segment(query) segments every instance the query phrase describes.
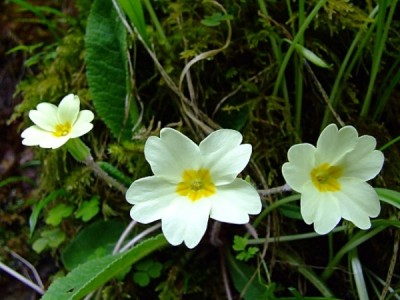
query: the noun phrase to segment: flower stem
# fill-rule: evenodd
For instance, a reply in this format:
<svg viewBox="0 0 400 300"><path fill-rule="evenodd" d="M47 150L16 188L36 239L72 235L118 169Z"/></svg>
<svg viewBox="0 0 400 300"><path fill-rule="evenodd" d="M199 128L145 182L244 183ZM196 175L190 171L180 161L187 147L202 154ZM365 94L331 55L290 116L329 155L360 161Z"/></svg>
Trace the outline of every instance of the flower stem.
<svg viewBox="0 0 400 300"><path fill-rule="evenodd" d="M0 269L1 269L10 275L17 279L24 284L28 286L43 296L44 292L42 288L31 281L19 273L9 267L1 262L0 263Z"/></svg>
<svg viewBox="0 0 400 300"><path fill-rule="evenodd" d="M248 240L248 245L254 245L267 243L282 242L288 242L298 240L313 238L317 237L321 237L321 235L315 232L311 232L307 233L291 235L265 238L260 238L256 239ZM339 226L332 230L332 232L338 232L343 231L348 227L343 225Z"/></svg>
<svg viewBox="0 0 400 300"><path fill-rule="evenodd" d="M119 254L120 253L124 252L130 248L135 244L141 239L155 231L161 227L161 223L160 222L148 228L137 235L129 242L122 248L119 250Z"/></svg>
<svg viewBox="0 0 400 300"><path fill-rule="evenodd" d="M110 185L122 192L121 193L125 194L127 190L127 188L121 184L116 180L110 176L102 169L101 169L99 165L95 162L94 161L92 156L89 156L82 162L86 165L100 178Z"/></svg>
<svg viewBox="0 0 400 300"><path fill-rule="evenodd" d="M137 221L133 220L130 223L121 235L114 248L112 254L114 255L118 253L119 249L120 249L122 244L128 235L132 230L137 223Z"/></svg>
<svg viewBox="0 0 400 300"><path fill-rule="evenodd" d="M284 192L288 192L292 191L291 187L287 184L284 184L284 185L276 187L269 189L261 190L257 190L260 196L262 197L266 197L270 195Z"/></svg>

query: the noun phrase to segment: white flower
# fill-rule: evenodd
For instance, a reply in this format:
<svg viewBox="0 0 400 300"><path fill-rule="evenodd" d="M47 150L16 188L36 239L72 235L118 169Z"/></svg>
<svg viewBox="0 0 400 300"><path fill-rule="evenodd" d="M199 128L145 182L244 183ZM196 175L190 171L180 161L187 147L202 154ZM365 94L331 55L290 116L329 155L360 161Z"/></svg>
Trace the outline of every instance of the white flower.
<svg viewBox="0 0 400 300"><path fill-rule="evenodd" d="M305 143L292 146L288 152L288 162L283 165L282 172L286 181L293 189L301 194L301 213L305 222L309 224L314 223L314 228L317 233L322 234L328 233L337 225L342 217L362 229L367 229L371 227L370 217L377 217L380 211L380 205L378 197L374 189L366 182L376 176L382 168L384 157L381 151L375 150L376 142L374 137L366 135L359 137L355 128L351 126L345 126L339 130L335 124L330 124L322 132L317 142L317 146Z"/></svg>
<svg viewBox="0 0 400 300"><path fill-rule="evenodd" d="M70 94L63 98L58 107L53 104L44 102L39 104L36 110L31 110L29 113L29 118L33 121L34 125L24 130L21 135L23 139L22 144L29 146L33 146L37 145L43 148L57 148L66 143L69 139L79 137L87 133L93 128L93 124L89 123L94 119L94 114L88 110L84 110L80 111L80 101L78 96Z"/></svg>
<svg viewBox="0 0 400 300"><path fill-rule="evenodd" d="M249 220L249 214L258 214L261 210L261 201L257 192L248 182L235 177L242 171L249 161L252 150L249 144L241 145L242 135L237 131L225 129L217 130L211 134L198 145L181 133L171 128L161 129L160 137L150 137L146 142L144 152L153 172L154 176L142 178L133 182L126 194L127 201L134 205L130 213L133 219L146 224L161 219L163 232L167 240L173 245L178 245L184 242L190 248L195 247L200 241L206 230L209 217L218 221L239 224L246 224Z"/></svg>

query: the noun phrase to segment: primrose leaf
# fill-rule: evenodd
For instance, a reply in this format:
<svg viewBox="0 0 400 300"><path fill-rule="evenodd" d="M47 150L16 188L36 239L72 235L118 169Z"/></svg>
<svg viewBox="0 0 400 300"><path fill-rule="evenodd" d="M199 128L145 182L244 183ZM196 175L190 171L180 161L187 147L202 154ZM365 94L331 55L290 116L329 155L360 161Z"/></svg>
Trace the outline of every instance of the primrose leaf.
<svg viewBox="0 0 400 300"><path fill-rule="evenodd" d="M109 255L89 261L78 266L64 277L56 279L50 286L46 293L43 295L42 300L73 300L82 299L91 292L98 288L116 276L127 267L135 263L149 254L166 246L167 242L164 236L161 234L153 238L149 238L126 252L115 255Z"/></svg>
<svg viewBox="0 0 400 300"><path fill-rule="evenodd" d="M114 219L107 221L102 220L91 224L83 228L62 251L61 258L64 265L68 270L71 270L91 259L96 259L111 254L116 242L123 231L125 227L123 223Z"/></svg>
<svg viewBox="0 0 400 300"><path fill-rule="evenodd" d="M131 129L136 124L139 115L137 105L130 95L130 78L128 64L128 51L126 31L114 8L112 1L95 0L92 5L87 24L85 40L85 56L87 67L87 77L89 88L97 114L104 122L111 131L115 138L123 140L129 140L132 134Z"/></svg>

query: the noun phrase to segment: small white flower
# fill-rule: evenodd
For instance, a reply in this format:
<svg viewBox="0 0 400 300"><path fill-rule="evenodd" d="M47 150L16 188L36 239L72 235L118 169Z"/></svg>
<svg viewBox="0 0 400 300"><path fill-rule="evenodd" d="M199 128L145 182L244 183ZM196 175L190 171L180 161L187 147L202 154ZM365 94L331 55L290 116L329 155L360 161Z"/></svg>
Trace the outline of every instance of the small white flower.
<svg viewBox="0 0 400 300"><path fill-rule="evenodd" d="M29 146L35 146L37 145L43 148L58 148L64 144L70 139L79 137L90 131L93 127L92 121L95 115L89 110L84 110L80 111L80 101L78 96L70 94L63 98L58 107L53 104L44 102L39 104L36 110L31 110L29 113L29 118L33 121L34 125L26 129L20 134L23 139L22 144Z"/></svg>
<svg viewBox="0 0 400 300"><path fill-rule="evenodd" d="M323 131L318 139L316 147L308 143L298 144L291 147L288 152L288 162L283 165L282 172L286 181L293 189L301 194L301 213L305 222L309 224L314 223L314 230L320 234L325 234L331 231L339 222L342 217L362 229L367 229L371 227L370 217L377 217L380 211L380 205L378 197L374 189L366 182L376 176L382 168L384 157L381 151L375 150L376 142L374 137L366 135L359 137L355 128L351 126L345 126L339 130L335 124L330 124Z"/></svg>
<svg viewBox="0 0 400 300"><path fill-rule="evenodd" d="M242 171L249 161L252 150L249 144L241 145L242 135L237 131L226 129L217 130L211 134L198 145L181 133L171 128L161 129L160 137L150 137L146 142L144 152L153 172L154 176L142 178L133 182L126 194L126 198L129 203L134 204L130 214L133 219L146 224L161 219L163 232L167 240L173 245L178 245L184 242L189 249L195 247L200 241L206 230L209 217L218 221L239 224L249 223L249 214L258 214L261 210L261 201L257 192L248 182L235 177Z"/></svg>

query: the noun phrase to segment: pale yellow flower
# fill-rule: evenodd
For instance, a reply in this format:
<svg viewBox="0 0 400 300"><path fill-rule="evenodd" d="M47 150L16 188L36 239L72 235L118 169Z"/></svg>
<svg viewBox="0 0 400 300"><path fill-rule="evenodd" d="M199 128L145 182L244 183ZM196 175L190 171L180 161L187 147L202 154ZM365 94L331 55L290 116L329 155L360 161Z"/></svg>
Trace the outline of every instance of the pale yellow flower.
<svg viewBox="0 0 400 300"><path fill-rule="evenodd" d="M283 165L282 170L283 176L290 187L301 194L301 213L304 220L308 225L314 223L314 230L320 234L329 233L338 223L342 217L362 229L367 229L371 227L370 217L377 217L380 211L380 205L378 197L374 189L366 182L376 176L382 168L384 157L381 151L375 150L376 142L374 137L366 135L359 137L355 128L347 125L339 130L336 125L330 124L322 132L317 142L317 146L305 143L292 146L288 152L288 162Z"/></svg>
<svg viewBox="0 0 400 300"><path fill-rule="evenodd" d="M126 194L127 201L134 205L131 211L131 218L145 224L161 219L163 232L167 240L173 245L178 245L183 242L190 248L195 247L200 241L206 230L209 217L225 223L244 224L249 222L249 214L258 214L261 210L261 200L256 190L247 182L236 177L242 171L249 161L252 150L251 146L247 144L242 144L242 135L235 130L222 129L212 133L198 145L181 133L171 128L161 129L160 137L150 137L145 144L145 156L155 176L142 178L133 182Z"/></svg>
<svg viewBox="0 0 400 300"><path fill-rule="evenodd" d="M92 121L95 115L89 110L84 110L80 111L80 101L78 96L70 94L63 98L58 107L53 104L45 102L38 105L36 110L31 110L29 113L29 118L33 121L34 125L26 129L21 133L22 143L27 146L35 146L37 145L43 148L58 148L66 143L70 139L79 137L90 131L93 127Z"/></svg>

